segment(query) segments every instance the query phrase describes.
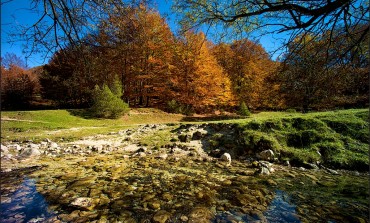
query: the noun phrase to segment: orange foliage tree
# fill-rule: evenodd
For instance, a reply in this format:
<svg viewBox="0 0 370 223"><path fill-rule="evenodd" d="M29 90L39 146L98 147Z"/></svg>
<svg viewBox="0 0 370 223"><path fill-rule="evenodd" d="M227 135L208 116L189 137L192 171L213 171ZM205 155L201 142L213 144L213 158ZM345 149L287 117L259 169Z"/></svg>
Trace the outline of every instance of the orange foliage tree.
<svg viewBox="0 0 370 223"><path fill-rule="evenodd" d="M199 111L204 111L209 108L213 108L233 105L234 99L231 89L231 83L223 69L218 63L216 59L211 53L208 45L210 45L207 41L203 33L196 34L191 32L187 32L183 39L179 40L177 46L176 54L174 57L174 65L172 68L171 83L172 97L180 103L191 107Z"/></svg>
<svg viewBox="0 0 370 223"><path fill-rule="evenodd" d="M240 103L245 102L249 108L255 109L268 106L269 98L266 97L266 91L270 91L271 86L267 86L266 78L273 72L277 65L271 60L266 52L261 45L255 43L247 39L243 39L241 40L235 41L231 44L222 43L213 47L213 54L216 56L219 63L225 70L232 83L232 89L237 99Z"/></svg>
<svg viewBox="0 0 370 223"><path fill-rule="evenodd" d="M38 80L36 76L29 70L24 69L20 67L15 64L11 64L8 68L1 66L1 109L12 109L27 108L30 104L32 99L38 88Z"/></svg>
<svg viewBox="0 0 370 223"><path fill-rule="evenodd" d="M145 6L141 5L137 8L124 8L111 15L108 20L102 23L100 33L96 41L107 50L103 57L99 57L101 67L109 67L109 72L118 76L123 86L124 97L130 105L148 106L152 106L151 102L161 104L166 97L166 82L169 78L169 69L172 56L172 50L174 42L174 37L165 21L156 11L147 9Z"/></svg>

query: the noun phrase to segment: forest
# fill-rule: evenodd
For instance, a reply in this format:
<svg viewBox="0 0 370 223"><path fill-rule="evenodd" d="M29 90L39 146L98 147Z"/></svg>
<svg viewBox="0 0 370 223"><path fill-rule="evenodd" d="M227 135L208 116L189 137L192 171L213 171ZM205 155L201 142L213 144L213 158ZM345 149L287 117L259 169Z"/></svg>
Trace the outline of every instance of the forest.
<svg viewBox="0 0 370 223"><path fill-rule="evenodd" d="M318 35L309 32L298 35L287 44L285 53L275 60L257 41L244 38L226 42L214 42L208 39L206 34L195 29L189 29L179 35L172 32L166 21L157 10L142 4L135 6L123 6L100 21L96 30L88 33L76 44L70 44L54 53L48 63L39 67L27 68L21 58L11 53L6 54L1 63L1 107L6 110L54 108L89 108L96 104L97 92L104 95L102 99L106 101L108 97L121 99L120 106L133 107L155 107L169 112L189 114L222 111L236 112L242 103L251 111L292 109L302 111L366 107L369 103L369 66L368 41L364 41L358 47L347 48L352 44L353 39L336 29L328 29ZM354 35L359 35L359 30L368 29L368 24L360 24L348 29ZM331 41L332 36L336 36L335 41Z"/></svg>

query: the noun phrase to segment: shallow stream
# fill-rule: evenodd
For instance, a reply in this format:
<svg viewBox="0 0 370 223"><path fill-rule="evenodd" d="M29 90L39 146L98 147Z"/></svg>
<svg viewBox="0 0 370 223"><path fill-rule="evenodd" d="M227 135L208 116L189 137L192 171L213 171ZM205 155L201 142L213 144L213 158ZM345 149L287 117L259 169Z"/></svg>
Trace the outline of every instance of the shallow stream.
<svg viewBox="0 0 370 223"><path fill-rule="evenodd" d="M39 161L43 168L29 168L25 171L15 171L1 174L1 222L159 222L163 223L168 222L291 222L368 222L369 208L368 202L369 192L368 175L340 171L340 175L333 175L322 170L303 170L284 166L274 165L275 172L267 176L255 176L256 169L248 162L233 161L230 167L221 163L190 158L161 160L150 156L129 158L121 154L108 154L86 157L66 156L62 158L44 158Z"/></svg>

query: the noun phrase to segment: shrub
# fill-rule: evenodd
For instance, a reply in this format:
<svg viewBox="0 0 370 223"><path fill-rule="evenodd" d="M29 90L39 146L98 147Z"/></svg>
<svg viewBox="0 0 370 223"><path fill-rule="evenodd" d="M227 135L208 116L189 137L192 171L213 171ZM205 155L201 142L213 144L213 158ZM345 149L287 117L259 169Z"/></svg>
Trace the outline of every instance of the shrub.
<svg viewBox="0 0 370 223"><path fill-rule="evenodd" d="M180 105L178 104L176 100L172 99L172 100L167 102L167 108L168 112L173 113L178 113Z"/></svg>
<svg viewBox="0 0 370 223"><path fill-rule="evenodd" d="M277 140L273 137L261 132L248 130L245 130L243 133L244 144L245 148L257 152L270 149L274 151L280 151L281 147Z"/></svg>
<svg viewBox="0 0 370 223"><path fill-rule="evenodd" d="M261 123L255 120L253 120L249 122L246 126L247 129L256 130L260 130L262 125L261 124Z"/></svg>
<svg viewBox="0 0 370 223"><path fill-rule="evenodd" d="M127 104L122 101L119 96L123 93L120 93L114 94L109 88L108 86L104 84L101 90L96 84L93 94L93 105L91 108L92 115L96 117L103 118L117 118L122 115L128 112L129 108ZM115 89L115 92L121 92L119 89ZM114 84L114 87L116 88L119 86L116 84Z"/></svg>
<svg viewBox="0 0 370 223"><path fill-rule="evenodd" d="M246 102L242 102L239 107L238 115L239 113L239 115L247 117L251 115L251 114L248 108L245 103Z"/></svg>
<svg viewBox="0 0 370 223"><path fill-rule="evenodd" d="M167 111L171 113L175 113L188 115L192 115L194 112L194 110L191 105L184 105L178 102L174 99L171 99L173 100L167 102Z"/></svg>
<svg viewBox="0 0 370 223"><path fill-rule="evenodd" d="M293 109L289 108L291 109L286 109L286 112L289 113L296 113L297 112L296 109Z"/></svg>

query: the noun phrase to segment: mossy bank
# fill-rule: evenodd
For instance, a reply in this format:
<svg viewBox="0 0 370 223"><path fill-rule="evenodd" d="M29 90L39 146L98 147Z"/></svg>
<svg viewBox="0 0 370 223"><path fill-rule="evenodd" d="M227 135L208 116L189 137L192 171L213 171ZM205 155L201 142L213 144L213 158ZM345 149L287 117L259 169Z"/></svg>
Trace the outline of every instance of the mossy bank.
<svg viewBox="0 0 370 223"><path fill-rule="evenodd" d="M198 125L193 126L193 128L197 126L207 128L211 134L204 138L204 144L208 145L210 153L215 151L220 154L224 152L229 152L234 158L245 159L265 150L272 150L275 154L275 161L281 162L288 161L293 165L297 166L310 167L311 164L319 165L335 169L343 169L363 171L368 171L369 167L369 135L368 110L348 110L344 111L304 114L294 114L271 118L255 118L229 123L214 123ZM181 128L192 128L190 124Z"/></svg>

